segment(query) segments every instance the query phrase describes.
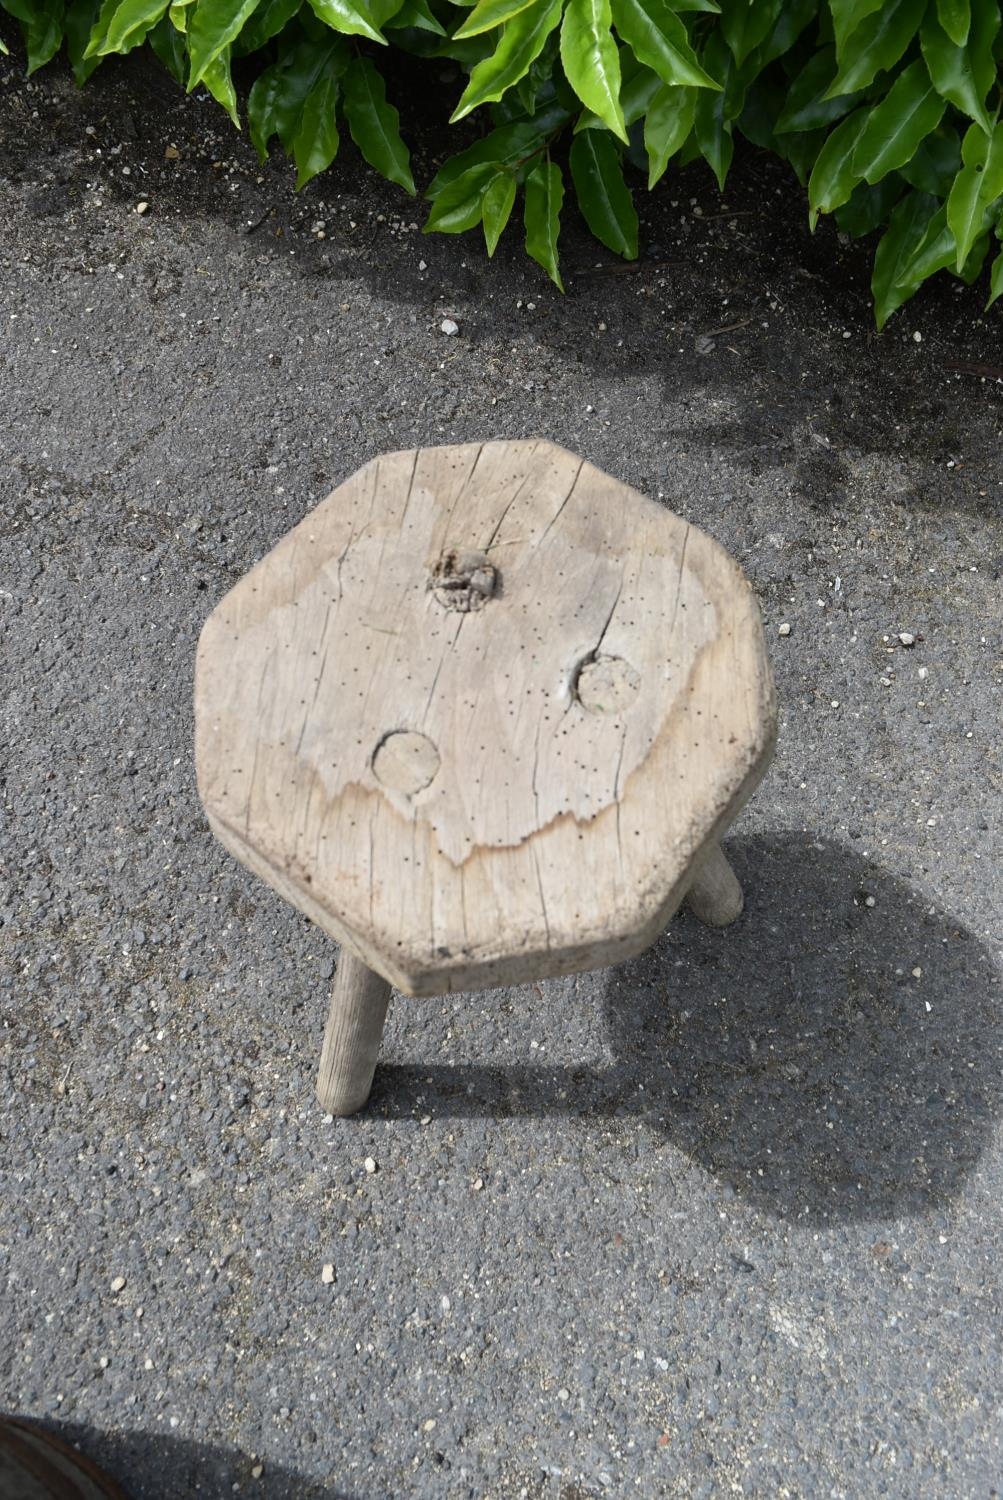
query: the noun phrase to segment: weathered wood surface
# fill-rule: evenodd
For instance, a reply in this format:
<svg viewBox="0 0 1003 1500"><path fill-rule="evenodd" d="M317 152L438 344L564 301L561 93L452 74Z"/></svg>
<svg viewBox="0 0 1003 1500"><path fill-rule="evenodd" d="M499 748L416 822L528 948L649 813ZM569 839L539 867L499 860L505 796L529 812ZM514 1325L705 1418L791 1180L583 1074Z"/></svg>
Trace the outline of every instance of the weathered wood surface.
<svg viewBox="0 0 1003 1500"><path fill-rule="evenodd" d="M343 948L339 958L323 1045L317 1085L317 1097L322 1106L336 1116L350 1115L362 1107L370 1092L391 992L388 982Z"/></svg>
<svg viewBox="0 0 1003 1500"><path fill-rule="evenodd" d="M758 610L740 570L707 535L566 451L542 442L500 442L391 454L366 465L309 514L217 605L200 638L195 686L199 788L213 828L232 851L377 972L411 994L483 987L603 965L635 953L652 941L688 891L694 867L759 780L772 749L776 713Z"/></svg>
<svg viewBox="0 0 1003 1500"><path fill-rule="evenodd" d="M740 884L719 846L715 844L701 858L686 896L686 904L697 918L708 925L723 927L736 920L743 910L744 899Z"/></svg>

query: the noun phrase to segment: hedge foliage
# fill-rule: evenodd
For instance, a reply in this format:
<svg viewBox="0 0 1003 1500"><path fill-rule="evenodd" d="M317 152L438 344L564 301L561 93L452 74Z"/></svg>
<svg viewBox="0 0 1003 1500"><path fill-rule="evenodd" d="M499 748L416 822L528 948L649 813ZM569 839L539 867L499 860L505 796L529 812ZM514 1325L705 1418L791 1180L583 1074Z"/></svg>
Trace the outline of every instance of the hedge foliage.
<svg viewBox="0 0 1003 1500"><path fill-rule="evenodd" d="M105 56L148 44L182 85L207 88L239 126L241 117L230 68L236 58L249 58L258 71L245 104L251 138L263 159L275 139L294 162L300 187L331 165L345 125L368 163L411 195L416 192L408 151L378 65L381 52L393 46L427 60L430 80L438 79L442 58L456 60L466 77L450 121L478 112L481 137L447 161L425 190L431 204L426 229L455 234L481 225L490 256L521 197L526 249L560 288L558 240L567 176L589 228L614 253L632 259L639 251L634 195L640 172L653 189L671 163L705 158L723 188L737 134L785 158L807 189L810 222L831 213L841 230L858 237L881 228L872 283L878 326L941 268L971 283L990 260L990 303L1003 292L1003 208L1003 122L998 121L1003 37L998 0L127 0L0 0L22 26L30 71L51 59L65 42L77 80L82 84Z"/></svg>

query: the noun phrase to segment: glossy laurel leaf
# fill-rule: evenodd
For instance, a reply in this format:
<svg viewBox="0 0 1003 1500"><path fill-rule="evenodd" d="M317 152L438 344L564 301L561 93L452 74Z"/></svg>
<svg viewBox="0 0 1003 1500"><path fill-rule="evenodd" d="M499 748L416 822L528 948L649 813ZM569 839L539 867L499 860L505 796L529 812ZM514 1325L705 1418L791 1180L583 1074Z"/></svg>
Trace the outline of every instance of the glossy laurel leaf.
<svg viewBox="0 0 1003 1500"><path fill-rule="evenodd" d="M619 149L609 135L599 131L585 131L575 137L571 148L569 162L579 207L592 232L613 251L627 259L636 259L638 251L638 219L631 195L624 179Z"/></svg>
<svg viewBox="0 0 1003 1500"><path fill-rule="evenodd" d="M410 166L409 153L400 133L398 112L387 100L383 78L369 57L359 56L346 69L342 83L345 113L353 140L368 163L386 179L403 187L409 194L414 195L416 190Z"/></svg>
<svg viewBox="0 0 1003 1500"><path fill-rule="evenodd" d="M528 253L547 273L560 291L565 290L560 276L557 250L560 222L560 214L564 196L563 174L555 163L541 161L527 176L525 187L524 221L525 227L525 245Z"/></svg>
<svg viewBox="0 0 1003 1500"><path fill-rule="evenodd" d="M488 258L494 255L499 240L509 220L516 197L516 180L514 174L502 171L490 180L482 196L482 222Z"/></svg>
<svg viewBox="0 0 1003 1500"><path fill-rule="evenodd" d="M583 104L600 118L613 133L626 143L627 135L620 98L621 73L618 49L611 32L612 18L610 0L568 0L561 27L560 46L561 60L568 80Z"/></svg>
<svg viewBox="0 0 1003 1500"><path fill-rule="evenodd" d="M721 85L703 69L691 44L685 27L666 0L612 0L612 13L617 32L631 47L636 57L654 71L665 84L719 89Z"/></svg>
<svg viewBox="0 0 1003 1500"><path fill-rule="evenodd" d="M497 46L492 53L474 66L467 87L451 117L451 122L457 121L482 104L498 100L527 73L561 19L563 0L532 0L531 4L502 26Z"/></svg>

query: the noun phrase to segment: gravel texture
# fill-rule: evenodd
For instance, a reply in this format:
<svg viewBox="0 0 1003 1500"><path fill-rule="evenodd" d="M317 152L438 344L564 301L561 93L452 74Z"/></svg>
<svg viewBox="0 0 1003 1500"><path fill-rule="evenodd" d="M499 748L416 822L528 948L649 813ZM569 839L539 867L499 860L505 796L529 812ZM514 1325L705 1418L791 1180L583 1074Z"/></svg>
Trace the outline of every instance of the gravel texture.
<svg viewBox="0 0 1003 1500"><path fill-rule="evenodd" d="M261 166L219 113L135 57L104 69L80 96L57 68L26 84L7 59L1 85L0 785L0 1405L50 1423L112 1469L134 1496L295 1497L892 1496L992 1497L1003 1473L1001 752L1003 505L998 312L982 318L985 288L930 287L875 338L867 306L867 251L806 230L801 199L780 166L740 159L723 203L701 167L677 174L644 207L645 260L626 270L585 237L568 209L562 300L507 234L490 268L476 239L421 238L422 210L344 159L298 199L282 162ZM756 586L772 645L782 717L777 762L727 845L749 894L746 915L724 934L681 916L648 955L620 969L483 996L393 1003L371 1108L351 1122L323 1118L311 1093L336 949L227 856L209 834L194 791L190 680L200 622L229 585L336 483L376 452L421 443L540 434L561 442L701 524L736 555ZM444 134L422 126L419 177L427 181Z"/></svg>

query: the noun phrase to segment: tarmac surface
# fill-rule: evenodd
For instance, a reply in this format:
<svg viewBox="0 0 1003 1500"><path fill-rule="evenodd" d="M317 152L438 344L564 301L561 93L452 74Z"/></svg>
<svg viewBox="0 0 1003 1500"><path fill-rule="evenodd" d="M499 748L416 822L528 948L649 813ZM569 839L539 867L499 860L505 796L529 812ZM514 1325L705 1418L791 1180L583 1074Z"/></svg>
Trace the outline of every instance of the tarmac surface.
<svg viewBox="0 0 1003 1500"><path fill-rule="evenodd" d="M0 1406L46 1422L109 1467L134 1496L573 1499L597 1496L990 1497L1003 1475L1003 1067L1003 661L1000 311L981 314L987 290L938 280L875 337L867 304L868 247L842 245L831 225L809 237L801 194L782 167L741 153L723 200L697 165L642 202L644 259L627 269L588 239L568 208L562 299L508 234L490 266L476 237L421 237L423 210L361 168L348 143L334 171L296 198L286 163L262 166L209 101L183 98L152 64L133 57L102 70L79 96L59 66L26 83L7 59L0 87L0 686ZM223 852L200 814L192 763L191 665L201 622L229 585L339 481L381 450L531 434L555 439L703 526L735 555L754 584L767 625L781 710L777 760L726 845L748 893L746 914L724 933L681 915L652 950L629 966L487 995L393 1002L371 1107L348 1122L323 1117L312 1090L336 948ZM427 182L447 137L419 126L419 180Z"/></svg>

